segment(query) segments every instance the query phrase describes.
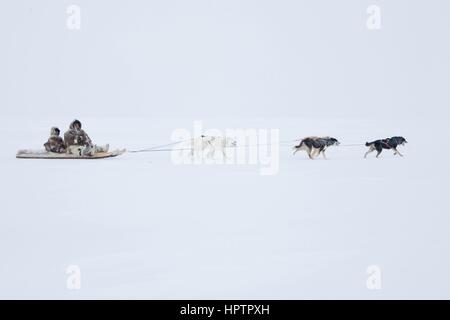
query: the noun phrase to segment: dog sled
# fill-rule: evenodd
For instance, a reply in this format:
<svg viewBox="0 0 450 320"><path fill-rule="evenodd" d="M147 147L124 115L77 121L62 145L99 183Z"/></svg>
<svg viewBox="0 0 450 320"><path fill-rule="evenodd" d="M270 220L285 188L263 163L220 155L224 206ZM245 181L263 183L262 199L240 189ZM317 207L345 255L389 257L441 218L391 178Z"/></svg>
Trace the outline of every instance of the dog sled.
<svg viewBox="0 0 450 320"><path fill-rule="evenodd" d="M19 150L16 155L16 158L21 159L92 159L100 159L116 157L121 155L126 152L126 149L118 149L113 151L103 152L98 152L92 155L83 155L67 153L58 153L48 152L44 150Z"/></svg>

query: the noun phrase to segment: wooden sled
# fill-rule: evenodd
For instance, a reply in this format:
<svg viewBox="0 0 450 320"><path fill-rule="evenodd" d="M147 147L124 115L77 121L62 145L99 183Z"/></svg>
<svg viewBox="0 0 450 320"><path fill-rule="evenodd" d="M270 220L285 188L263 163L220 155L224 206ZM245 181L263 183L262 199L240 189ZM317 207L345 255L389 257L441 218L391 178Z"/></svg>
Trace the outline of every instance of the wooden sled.
<svg viewBox="0 0 450 320"><path fill-rule="evenodd" d="M90 160L97 159L101 159L115 157L120 155L126 152L126 149L122 149L120 150L115 150L107 152L99 152L92 156L82 156L66 153L54 153L41 150L42 151L30 150L19 150L16 155L16 158L23 159L92 159Z"/></svg>

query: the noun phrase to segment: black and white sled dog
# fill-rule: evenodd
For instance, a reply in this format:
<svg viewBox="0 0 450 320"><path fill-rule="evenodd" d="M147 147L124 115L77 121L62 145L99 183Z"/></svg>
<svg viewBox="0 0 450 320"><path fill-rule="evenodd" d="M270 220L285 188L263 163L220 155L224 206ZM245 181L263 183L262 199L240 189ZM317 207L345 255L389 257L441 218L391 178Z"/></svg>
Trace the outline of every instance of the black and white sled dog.
<svg viewBox="0 0 450 320"><path fill-rule="evenodd" d="M396 149L400 145L404 146L407 142L405 138L400 136L395 136L397 137L393 137L384 139L377 140L370 142L366 142L365 146L369 147L369 150L365 153L364 157L365 159L367 155L375 150L377 151L377 153L376 157L378 158L381 153L383 149L393 149L394 151L394 155L399 154L397 155L404 156Z"/></svg>
<svg viewBox="0 0 450 320"><path fill-rule="evenodd" d="M325 136L327 137L307 137L302 139L298 145L294 147L295 150L293 154L300 150L305 150L311 160L318 156L322 153L323 157L326 159L325 151L328 147L333 146L337 146L340 144L338 140L332 137Z"/></svg>

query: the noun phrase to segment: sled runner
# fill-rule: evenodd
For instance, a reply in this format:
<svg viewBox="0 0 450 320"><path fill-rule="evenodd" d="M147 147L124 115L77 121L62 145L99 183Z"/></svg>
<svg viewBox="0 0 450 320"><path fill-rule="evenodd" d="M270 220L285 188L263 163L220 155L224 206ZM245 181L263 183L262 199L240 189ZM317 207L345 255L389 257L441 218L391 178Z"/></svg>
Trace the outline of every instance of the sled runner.
<svg viewBox="0 0 450 320"><path fill-rule="evenodd" d="M115 150L107 152L100 152L96 153L92 156L82 156L66 153L57 153L49 152L42 150L19 150L16 155L16 158L25 159L100 159L114 157L118 156L126 152L126 149L119 150Z"/></svg>

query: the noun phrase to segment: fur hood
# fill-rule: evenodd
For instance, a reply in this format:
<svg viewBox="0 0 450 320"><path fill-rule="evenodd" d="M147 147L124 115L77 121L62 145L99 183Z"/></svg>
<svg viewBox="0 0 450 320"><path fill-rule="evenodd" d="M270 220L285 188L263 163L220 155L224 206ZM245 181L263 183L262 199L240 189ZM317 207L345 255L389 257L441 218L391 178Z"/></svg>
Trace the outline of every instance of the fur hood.
<svg viewBox="0 0 450 320"><path fill-rule="evenodd" d="M75 125L77 125L77 123L80 129L82 128L82 125L80 121L76 119L72 121L69 127L72 130L76 130Z"/></svg>
<svg viewBox="0 0 450 320"><path fill-rule="evenodd" d="M58 136L60 135L60 131L59 128L55 127L52 127L50 131L50 136Z"/></svg>

